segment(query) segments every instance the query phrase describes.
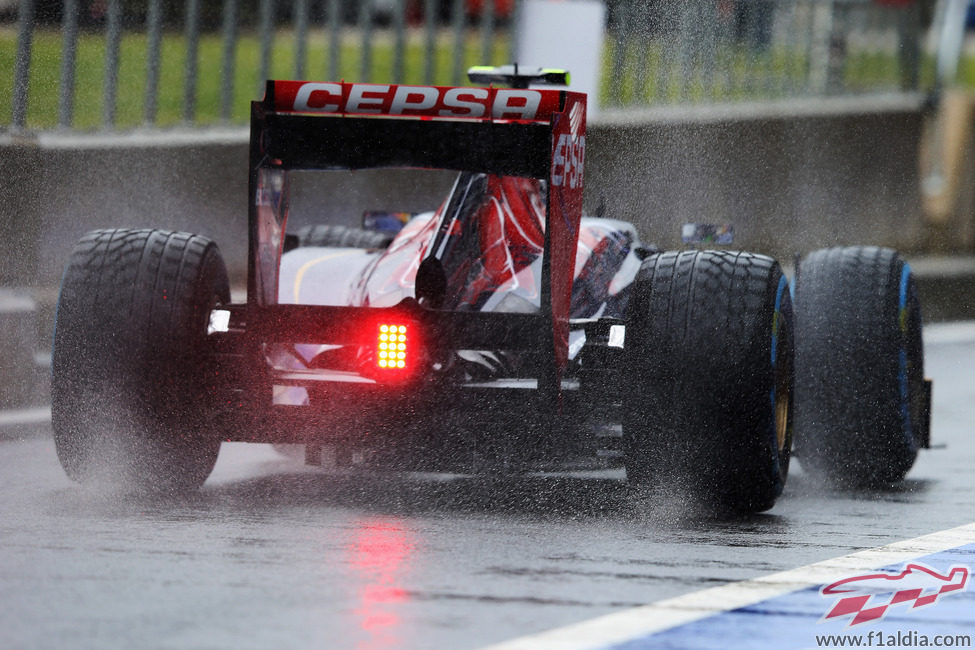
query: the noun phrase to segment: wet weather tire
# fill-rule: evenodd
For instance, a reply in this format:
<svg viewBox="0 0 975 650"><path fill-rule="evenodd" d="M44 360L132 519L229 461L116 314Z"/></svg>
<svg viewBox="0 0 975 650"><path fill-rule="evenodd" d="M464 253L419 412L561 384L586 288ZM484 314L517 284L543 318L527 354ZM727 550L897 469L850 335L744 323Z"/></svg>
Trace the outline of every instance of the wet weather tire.
<svg viewBox="0 0 975 650"><path fill-rule="evenodd" d="M202 236L154 230L101 230L88 233L77 243L64 274L57 310L52 367L52 419L57 455L68 476L78 482L113 486L127 490L160 492L196 489L206 480L216 460L221 440L210 432L204 417L213 386L205 351L209 311L215 304L229 302L229 286L225 266L215 244Z"/></svg>
<svg viewBox="0 0 975 650"><path fill-rule="evenodd" d="M649 484L700 500L704 505L742 512L756 512L771 508L786 482L790 458L793 367L792 309L788 282L777 262L765 256L723 251L666 252L649 257L643 264L632 289L626 329L627 390L624 396L624 459L630 483Z"/></svg>
<svg viewBox="0 0 975 650"><path fill-rule="evenodd" d="M901 480L914 463L919 447L927 440L928 395L924 380L920 303L910 267L894 250L874 247L846 247L818 250L801 261L796 284L797 354L797 421L796 454L805 470L831 483L855 487L877 487Z"/></svg>
<svg viewBox="0 0 975 650"><path fill-rule="evenodd" d="M297 233L300 247L343 247L373 249L374 248L386 248L392 240L392 235L387 233L338 225L313 225L300 228Z"/></svg>

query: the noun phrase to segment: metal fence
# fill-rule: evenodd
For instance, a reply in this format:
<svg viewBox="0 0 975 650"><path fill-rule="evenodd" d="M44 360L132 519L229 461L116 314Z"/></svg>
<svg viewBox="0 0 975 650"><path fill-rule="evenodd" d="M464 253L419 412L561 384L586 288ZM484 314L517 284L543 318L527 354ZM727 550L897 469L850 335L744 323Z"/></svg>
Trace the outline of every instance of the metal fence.
<svg viewBox="0 0 975 650"><path fill-rule="evenodd" d="M348 78L415 83L461 84L466 65L508 61L513 13L510 2L472 2L468 0L292 0L223 0L217 21L212 14L214 2L202 7L200 0L100 0L67 0L46 15L38 13L39 0L20 0L15 14L16 30L0 31L0 64L5 57L13 60L8 123L0 98L0 121L17 130L54 127L78 128L207 123L242 121L247 101L260 95L266 78ZM100 105L100 120L92 118L91 103ZM92 83L101 87L100 98L91 93ZM210 10L209 20L201 20L201 9ZM17 50L13 56L4 56L4 48ZM51 107L57 101L56 121Z"/></svg>
<svg viewBox="0 0 975 650"><path fill-rule="evenodd" d="M619 0L610 16L611 60L603 94L604 101L617 106L652 103L721 102L748 99L883 92L919 89L922 74L921 38L930 20L931 4L922 0L906 3L882 2L875 0L765 0L670 2L666 0Z"/></svg>
<svg viewBox="0 0 975 650"><path fill-rule="evenodd" d="M524 0L224 0L0 0L7 24L0 23L0 85L12 90L0 93L0 123L11 130L119 128L243 123L249 100L258 97L266 77L354 80L460 85L466 66L515 61L520 8ZM662 103L719 102L776 97L879 92L917 88L922 79L921 36L927 23L925 0L905 4L870 0L608 0L600 104L623 107ZM559 65L556 60L530 63Z"/></svg>

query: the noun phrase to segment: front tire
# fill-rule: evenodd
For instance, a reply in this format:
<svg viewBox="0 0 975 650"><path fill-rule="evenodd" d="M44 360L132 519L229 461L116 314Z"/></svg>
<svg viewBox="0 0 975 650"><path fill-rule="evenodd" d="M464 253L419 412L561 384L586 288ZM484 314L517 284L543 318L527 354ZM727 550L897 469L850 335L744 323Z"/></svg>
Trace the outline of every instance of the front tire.
<svg viewBox="0 0 975 650"><path fill-rule="evenodd" d="M629 481L668 486L719 508L743 512L768 510L782 491L788 472L792 437L793 323L789 285L777 262L765 256L723 251L668 252L649 257L643 264L635 282L628 310L626 341L629 389L624 396L624 457Z"/></svg>
<svg viewBox="0 0 975 650"><path fill-rule="evenodd" d="M68 476L77 482L103 484L149 492L196 489L206 480L216 461L221 441L208 430L205 414L216 378L206 358L206 339L210 308L230 300L227 272L216 245L207 238L185 233L125 229L91 231L77 243L64 275L57 310L52 367L52 422L57 455Z"/></svg>

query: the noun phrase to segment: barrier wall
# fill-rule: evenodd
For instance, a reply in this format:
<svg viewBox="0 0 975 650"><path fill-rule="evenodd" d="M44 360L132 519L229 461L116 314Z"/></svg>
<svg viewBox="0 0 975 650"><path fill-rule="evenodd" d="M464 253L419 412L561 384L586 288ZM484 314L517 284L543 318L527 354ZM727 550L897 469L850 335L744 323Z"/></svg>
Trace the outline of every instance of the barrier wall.
<svg viewBox="0 0 975 650"><path fill-rule="evenodd" d="M790 258L794 253L832 244L877 243L912 251L924 250L926 237L920 206L918 152L923 120L921 97L899 95L884 99L819 99L795 103L663 109L621 114L606 112L588 129L586 211L634 221L645 238L664 247L678 246L680 226L685 222L734 223L737 246ZM219 243L233 273L245 269L247 186L246 130L210 132L168 132L111 136L43 134L34 138L0 140L0 285L55 287L73 242L88 229L100 227L145 226L187 230L208 235ZM368 193L372 182L401 197L399 204L374 206L412 211L435 207L450 181L435 177L417 185L402 175L378 178L352 186L340 178L316 191L331 204L350 194Z"/></svg>
<svg viewBox="0 0 975 650"><path fill-rule="evenodd" d="M892 96L888 98L856 99L820 99L786 103L721 107L688 107L604 116L602 123L590 131L587 166L587 208L635 222L646 238L668 249L679 245L680 226L686 222L733 223L736 235L735 247L768 253L789 260L795 253L838 244L883 244L915 252L926 246L926 232L921 213L918 153L924 119L920 96Z"/></svg>

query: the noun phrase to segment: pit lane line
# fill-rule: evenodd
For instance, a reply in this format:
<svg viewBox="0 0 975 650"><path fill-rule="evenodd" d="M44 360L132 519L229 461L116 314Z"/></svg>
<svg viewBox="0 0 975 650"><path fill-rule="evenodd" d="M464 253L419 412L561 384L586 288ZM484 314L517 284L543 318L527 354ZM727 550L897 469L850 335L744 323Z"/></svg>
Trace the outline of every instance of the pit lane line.
<svg viewBox="0 0 975 650"><path fill-rule="evenodd" d="M971 564L975 559L975 522L954 528L846 555L775 574L707 589L610 614L560 628L491 645L482 650L580 650L621 646L629 648L686 647L709 647L714 638L688 643L689 639L666 639L654 636L706 619L711 620L744 608L754 608L744 613L756 627L741 625L743 619L739 616L735 625L710 625L711 634L733 630L734 637L724 636L724 647L784 647L774 631L787 634L799 618L814 622L828 611L831 602L819 596L818 587L872 570L932 556L936 560L957 562L961 558ZM795 595L813 608L801 608L777 603L759 609L753 606L787 595ZM956 600L967 610L961 619L966 625L965 630L975 638L975 628L971 622L972 600ZM819 631L824 634L849 632L866 635L867 629L824 628ZM899 611L894 623L904 629L910 628L913 622ZM949 620L939 620L939 631L946 633L958 627ZM769 625L768 616L786 616L786 625ZM815 648L814 639L810 636L805 645ZM816 598L810 601L809 591L812 587Z"/></svg>

